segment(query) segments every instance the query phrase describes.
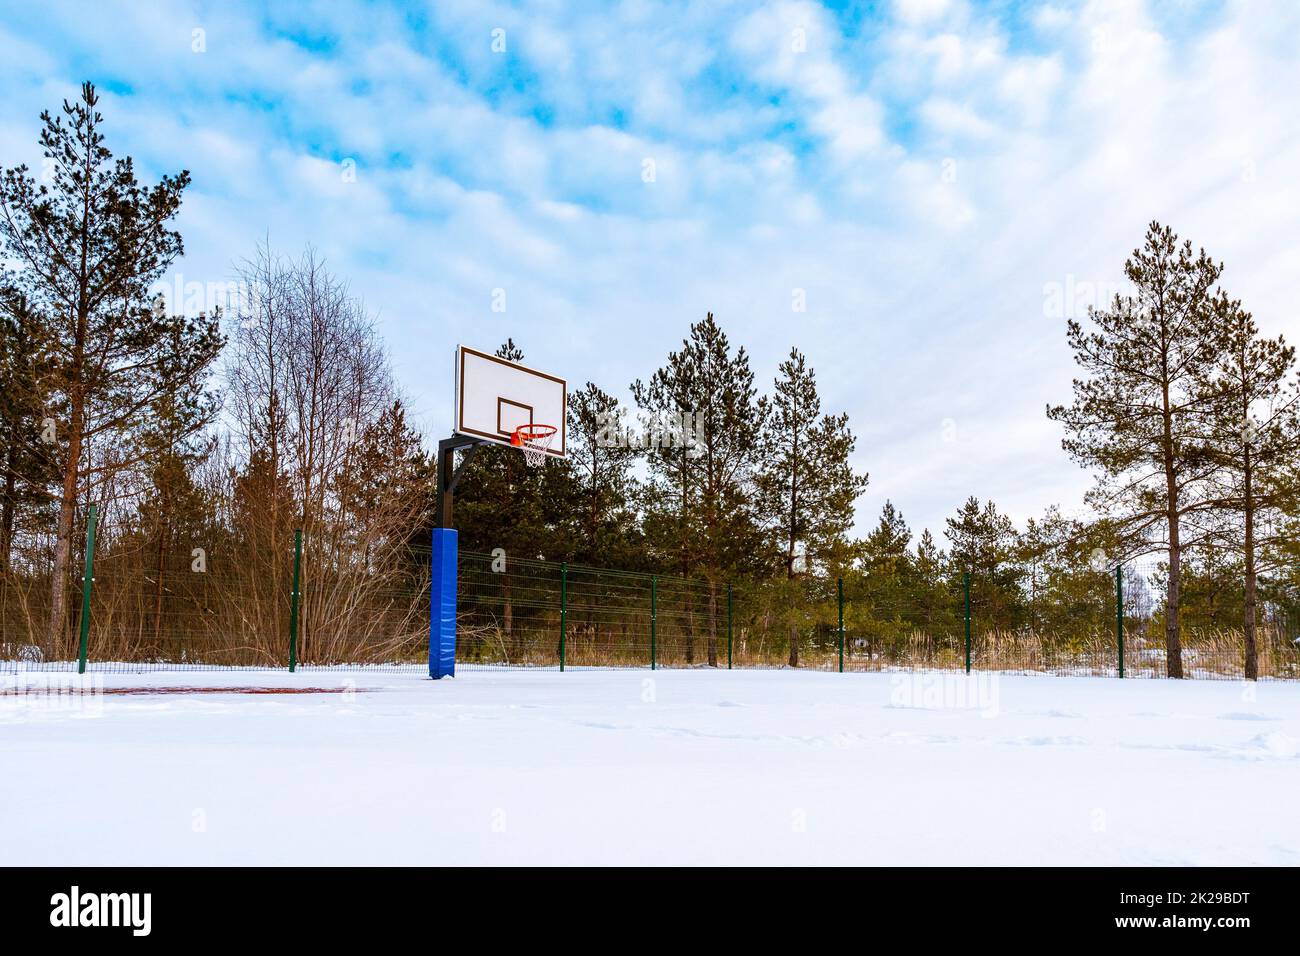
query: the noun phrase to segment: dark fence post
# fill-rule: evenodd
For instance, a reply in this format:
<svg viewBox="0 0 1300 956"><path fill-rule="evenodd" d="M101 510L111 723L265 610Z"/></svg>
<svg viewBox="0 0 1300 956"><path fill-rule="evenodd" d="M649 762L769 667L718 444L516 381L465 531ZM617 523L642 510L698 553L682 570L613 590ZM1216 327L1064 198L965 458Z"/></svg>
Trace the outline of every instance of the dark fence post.
<svg viewBox="0 0 1300 956"><path fill-rule="evenodd" d="M87 518L87 533L84 564L78 659L78 673L84 674L87 666L88 648L88 640L91 610L91 598L93 583L93 562L97 514L97 506L90 503Z"/></svg>
<svg viewBox="0 0 1300 956"><path fill-rule="evenodd" d="M733 606L732 585L728 581L727 590L727 649L728 669L732 669L733 663Z"/></svg>
<svg viewBox="0 0 1300 956"><path fill-rule="evenodd" d="M963 576L963 580L965 603L964 625L965 635L965 671L968 675L971 670L971 600L970 593L971 575L967 571Z"/></svg>
<svg viewBox="0 0 1300 956"><path fill-rule="evenodd" d="M302 530L295 530L295 549L291 605L289 660L289 670L292 674L296 669L297 656L300 592L300 580L302 545Z"/></svg>
<svg viewBox="0 0 1300 956"><path fill-rule="evenodd" d="M837 580L838 618L838 638L839 672L843 674L844 666L844 611L843 580L841 576Z"/></svg>
<svg viewBox="0 0 1300 956"><path fill-rule="evenodd" d="M565 668L566 634L567 588L567 563L561 563L560 615L560 640L559 647L560 671L563 672Z"/></svg>
<svg viewBox="0 0 1300 956"><path fill-rule="evenodd" d="M657 577L651 577L651 614L650 623L651 627L650 634L651 665L651 669L655 670L657 666L656 630L657 608Z"/></svg>
<svg viewBox="0 0 1300 956"><path fill-rule="evenodd" d="M1124 645L1123 622L1123 589L1122 574L1123 564L1116 566L1116 618L1118 661L1118 677L1122 679L1124 675Z"/></svg>

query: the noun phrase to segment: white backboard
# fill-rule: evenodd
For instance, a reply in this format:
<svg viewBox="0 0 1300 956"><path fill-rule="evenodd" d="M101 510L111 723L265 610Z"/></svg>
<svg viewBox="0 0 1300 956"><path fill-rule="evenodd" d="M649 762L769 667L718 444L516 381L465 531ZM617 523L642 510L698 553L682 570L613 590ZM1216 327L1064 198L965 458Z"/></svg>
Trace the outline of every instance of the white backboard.
<svg viewBox="0 0 1300 956"><path fill-rule="evenodd" d="M461 345L456 352L455 432L511 446L512 431L522 425L549 425L558 429L547 453L562 459L566 454L566 429L567 385L565 380Z"/></svg>

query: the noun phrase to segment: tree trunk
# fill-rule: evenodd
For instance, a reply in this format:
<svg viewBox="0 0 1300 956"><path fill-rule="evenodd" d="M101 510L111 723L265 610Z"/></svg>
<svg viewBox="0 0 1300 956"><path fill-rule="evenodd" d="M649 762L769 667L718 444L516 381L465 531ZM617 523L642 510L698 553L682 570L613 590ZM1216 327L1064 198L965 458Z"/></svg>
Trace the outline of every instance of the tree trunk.
<svg viewBox="0 0 1300 956"><path fill-rule="evenodd" d="M787 566L787 581L793 581L795 574L794 567L797 541L796 536L798 523L799 445L799 432L796 428L793 433L793 441L791 455L791 470L790 499L786 562ZM790 667L799 667L798 628L793 623L789 629L789 654L788 663Z"/></svg>
<svg viewBox="0 0 1300 956"><path fill-rule="evenodd" d="M1174 461L1174 449L1171 406L1169 396L1169 387L1166 381L1163 391L1163 431L1164 445L1163 452L1167 499L1166 503L1168 531L1169 576L1166 600L1166 636L1167 674L1169 678L1181 679L1183 674L1179 625L1179 605L1181 594L1181 557L1179 497Z"/></svg>
<svg viewBox="0 0 1300 956"><path fill-rule="evenodd" d="M686 450L683 445L682 454L682 501L683 507L681 523L682 541L682 556L681 575L684 580L688 578L690 573L688 545L688 527L686 513L687 491L687 459ZM686 611L685 629L685 661L688 666L694 663L694 634L693 607L687 587L682 595Z"/></svg>
<svg viewBox="0 0 1300 956"><path fill-rule="evenodd" d="M88 146L85 155L81 158L84 180L78 254L76 322L72 353L68 371L70 416L69 425L69 446L65 462L54 558L49 633L48 638L51 652L63 643L66 624L67 577L69 571L79 463L85 417L85 353L90 311L89 286L89 234L91 210L92 157Z"/></svg>
<svg viewBox="0 0 1300 956"><path fill-rule="evenodd" d="M1244 608L1245 679L1258 680L1258 667L1256 633L1256 576L1254 530L1254 504L1252 498L1252 478L1248 454L1244 477L1244 522L1245 601Z"/></svg>
<svg viewBox="0 0 1300 956"><path fill-rule="evenodd" d="M790 667L799 667L798 626L792 623L789 628L789 652L788 663ZM793 559L793 537L791 543L788 562L787 579L790 583L794 580ZM789 608L792 613L796 608Z"/></svg>
<svg viewBox="0 0 1300 956"><path fill-rule="evenodd" d="M695 644L695 630L694 603L688 591L684 596L687 611L686 618L686 634L685 653L687 666L694 664Z"/></svg>
<svg viewBox="0 0 1300 956"><path fill-rule="evenodd" d="M718 616L717 586L716 581L709 579L709 634L707 647L708 663L710 667L718 667L718 638L717 634Z"/></svg>
<svg viewBox="0 0 1300 956"><path fill-rule="evenodd" d="M65 468L55 546L48 641L50 654L57 653L62 647L65 637L67 590L67 582L71 561L73 528L77 489L77 476L81 442L81 412L79 406L74 405L67 461Z"/></svg>
<svg viewBox="0 0 1300 956"><path fill-rule="evenodd" d="M155 644L161 651L162 610L163 604L164 582L165 533L165 527L160 527L158 537L157 560L157 574L155 586L154 631Z"/></svg>
<svg viewBox="0 0 1300 956"><path fill-rule="evenodd" d="M7 456L3 500L0 504L0 575L5 574L11 566L13 531L15 523L16 467L17 439L13 437L7 448Z"/></svg>
<svg viewBox="0 0 1300 956"><path fill-rule="evenodd" d="M798 629L796 624L791 624L789 630L789 652L788 663L790 667L799 667ZM793 536L793 524L787 555L787 581L792 582L795 577L794 568L795 540ZM796 609L790 608L792 612Z"/></svg>
<svg viewBox="0 0 1300 956"><path fill-rule="evenodd" d="M1167 677L1177 679L1183 678L1179 621L1179 607L1181 587L1181 548L1177 510L1171 507L1168 514L1169 528L1169 573L1166 602L1166 626Z"/></svg>

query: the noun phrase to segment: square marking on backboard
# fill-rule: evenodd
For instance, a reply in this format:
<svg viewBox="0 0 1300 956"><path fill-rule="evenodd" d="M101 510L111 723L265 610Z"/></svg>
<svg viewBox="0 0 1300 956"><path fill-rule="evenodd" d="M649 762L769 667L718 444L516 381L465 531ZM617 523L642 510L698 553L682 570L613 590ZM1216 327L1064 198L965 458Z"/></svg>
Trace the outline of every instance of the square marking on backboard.
<svg viewBox="0 0 1300 956"><path fill-rule="evenodd" d="M497 401L497 431L501 434L507 436L513 436L514 430L523 425L530 425L534 424L533 418L534 410L532 406L498 396Z"/></svg>

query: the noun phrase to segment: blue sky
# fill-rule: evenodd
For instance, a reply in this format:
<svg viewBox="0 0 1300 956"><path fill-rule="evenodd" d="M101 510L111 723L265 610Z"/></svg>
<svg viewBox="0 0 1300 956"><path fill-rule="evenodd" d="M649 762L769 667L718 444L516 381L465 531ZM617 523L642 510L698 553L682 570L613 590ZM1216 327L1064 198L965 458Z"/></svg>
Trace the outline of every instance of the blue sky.
<svg viewBox="0 0 1300 956"><path fill-rule="evenodd" d="M375 314L419 423L431 441L450 427L451 351L457 342L488 348L513 335L533 365L627 396L628 383L647 374L710 309L768 382L792 344L816 368L827 410L848 412L859 439L856 464L872 474L858 522L864 531L890 497L913 525L938 531L967 494L993 498L1020 522L1054 502L1074 513L1090 480L1067 459L1043 407L1068 399L1072 369L1063 320L1119 286L1123 261L1151 219L1161 219L1228 264L1225 282L1270 332L1300 333L1294 303L1299 264L1300 7L1290 2L1197 0L1029 3L914 0L869 3L505 4L454 1L431 4L43 4L4 3L0 24L0 164L38 163L37 118L89 79L100 85L111 148L134 157L147 177L188 167L194 180L180 221L187 252L174 271L182 282L224 282L261 239L290 254L312 242ZM506 312L492 311L495 289L505 289Z"/></svg>

